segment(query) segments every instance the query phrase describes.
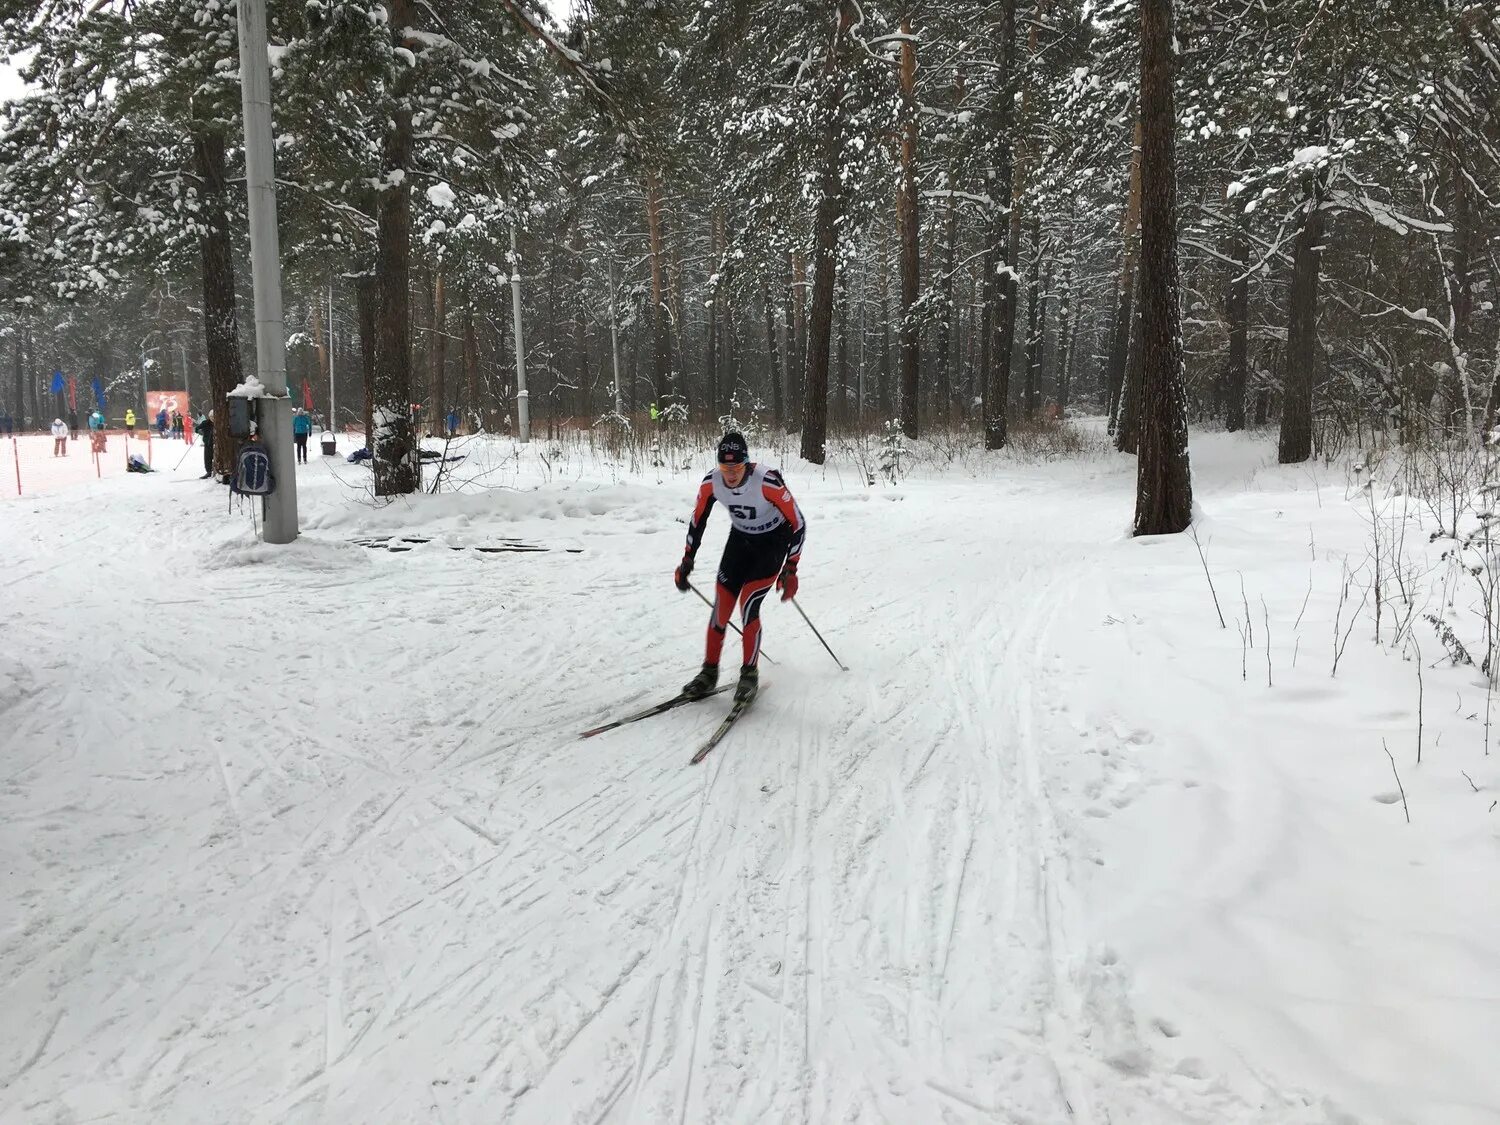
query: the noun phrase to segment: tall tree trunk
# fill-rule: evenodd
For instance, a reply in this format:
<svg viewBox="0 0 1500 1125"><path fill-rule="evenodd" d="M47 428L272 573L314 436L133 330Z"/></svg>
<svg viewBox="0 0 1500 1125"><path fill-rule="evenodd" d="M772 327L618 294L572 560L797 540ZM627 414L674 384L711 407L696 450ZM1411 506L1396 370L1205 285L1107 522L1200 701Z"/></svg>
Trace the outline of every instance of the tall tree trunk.
<svg viewBox="0 0 1500 1125"><path fill-rule="evenodd" d="M500 369L500 376L494 385L497 391L494 407L498 423L503 424L511 434L519 434L518 385L516 367L517 346L513 318L502 315L491 320L496 343L496 359ZM542 389L541 379L533 379L528 388L532 395L529 406L531 427L535 433L540 423L539 413L545 408L550 395ZM549 307L549 320L553 319Z"/></svg>
<svg viewBox="0 0 1500 1125"><path fill-rule="evenodd" d="M788 410L790 430L800 430L805 424L805 393L807 346L806 319L806 269L801 253L793 251L790 256L791 274L786 296L786 310L787 328L790 337L788 379Z"/></svg>
<svg viewBox="0 0 1500 1125"><path fill-rule="evenodd" d="M363 399L363 417L365 433L365 448L374 451L374 429L375 379L378 348L377 333L379 297L376 279L372 270L362 273L355 281L356 302L360 341Z"/></svg>
<svg viewBox="0 0 1500 1125"><path fill-rule="evenodd" d="M986 241L979 274L975 280L979 324L976 341L977 353L977 374L980 420L985 430L985 446L989 448L991 424L988 406L1000 392L992 373L996 366L994 362L995 328L999 285L996 270L998 256L999 221L998 216Z"/></svg>
<svg viewBox="0 0 1500 1125"><path fill-rule="evenodd" d="M1016 326L1019 315L1020 289L1020 278L1019 274L1023 191L1020 162L1015 165L1016 176L1011 191L1011 204L1008 228L1005 239L1005 267L1000 282L998 361L1004 368L1003 382L1006 396L1002 426L1008 434L1009 405L1011 374L1014 359Z"/></svg>
<svg viewBox="0 0 1500 1125"><path fill-rule="evenodd" d="M26 353L27 351L26 368L29 373L28 384L30 403L30 415L34 428L45 429L47 424L42 407L39 387L41 382L36 364L36 342L32 329L28 326L25 333Z"/></svg>
<svg viewBox="0 0 1500 1125"><path fill-rule="evenodd" d="M375 382L375 441L372 464L376 496L407 495L420 489L419 442L411 419L412 365L410 330L410 168L413 143L412 96L416 81L415 72L407 67L400 72L393 91L395 105L382 142L382 189L379 195L377 223L376 278L379 312ZM389 0L390 26L396 48L409 49L402 36L403 30L422 26L414 0Z"/></svg>
<svg viewBox="0 0 1500 1125"><path fill-rule="evenodd" d="M720 375L718 396L713 405L715 418L733 412L733 404L737 396L740 376L734 306L731 298L734 274L734 264L727 258L728 234L721 216L720 235L721 246L720 267L721 274L715 301L718 310Z"/></svg>
<svg viewBox="0 0 1500 1125"><path fill-rule="evenodd" d="M1321 190L1316 173L1308 173L1309 183L1303 209L1303 220L1295 243L1292 278L1288 298L1288 327L1282 413L1278 449L1278 462L1284 464L1305 462L1312 456L1312 403L1317 353L1317 307L1323 221Z"/></svg>
<svg viewBox="0 0 1500 1125"><path fill-rule="evenodd" d="M1142 398L1143 355L1142 351L1143 331L1142 312L1139 293L1132 312L1127 363L1115 429L1116 448L1123 453L1136 454L1138 450L1139 426ZM1138 288L1142 279L1138 276L1135 282Z"/></svg>
<svg viewBox="0 0 1500 1125"><path fill-rule="evenodd" d="M196 396L195 401L204 404L199 410L211 410L213 395L207 382L208 363L202 348L202 321L200 317L198 323L187 332L187 366L198 374L189 393L190 402ZM95 355L95 370L102 378L107 367L107 352L102 347ZM82 405L88 377L79 377L78 382L78 400ZM80 405L80 415L85 417L93 407L86 410Z"/></svg>
<svg viewBox="0 0 1500 1125"><path fill-rule="evenodd" d="M849 288L847 272L837 285L836 294L837 308L836 355L835 418L839 425L846 430L851 426L853 416L857 411L858 407L850 393L848 332L849 320Z"/></svg>
<svg viewBox="0 0 1500 1125"><path fill-rule="evenodd" d="M322 308L324 302L319 299L319 295L315 290L312 299L312 333L315 341L319 386L315 394L322 395L329 386L329 366L330 358L327 326L325 326ZM333 426L332 405L330 401L329 428Z"/></svg>
<svg viewBox="0 0 1500 1125"><path fill-rule="evenodd" d="M13 381L14 417L15 428L19 432L24 432L26 425L26 411L24 399L24 375L25 369L23 345L23 330L18 327L13 335ZM102 387L104 380L104 373L101 369L98 373Z"/></svg>
<svg viewBox="0 0 1500 1125"><path fill-rule="evenodd" d="M1076 325L1073 307L1073 295L1072 262L1071 257L1064 265L1060 294L1056 396L1059 418L1065 414L1070 401L1071 389L1071 370L1074 359Z"/></svg>
<svg viewBox="0 0 1500 1125"><path fill-rule="evenodd" d="M916 154L918 126L915 92L916 58L909 14L904 14L901 22L902 40L900 51L899 83L902 118L900 171L897 200L897 216L900 233L901 322L900 331L901 393L900 413L902 430L908 438L916 438L919 430L919 391L920 337L916 314L919 286L919 216L916 180Z"/></svg>
<svg viewBox="0 0 1500 1125"><path fill-rule="evenodd" d="M645 188L651 271L653 351L654 375L659 393L673 389L669 316L665 301L665 274L662 185L659 172L654 167L646 169Z"/></svg>
<svg viewBox="0 0 1500 1125"><path fill-rule="evenodd" d="M957 210L950 190L947 199L945 234L945 256L940 315L938 327L935 409L941 424L946 425L951 421L954 392L957 381L954 376L953 356L959 354L955 341L957 330L957 311L955 307L955 274L957 235ZM963 86L960 81L955 104L961 104ZM952 168L950 163L948 182L950 189L954 181Z"/></svg>
<svg viewBox="0 0 1500 1125"><path fill-rule="evenodd" d="M723 315L721 321L724 338L723 346L725 375L721 406L724 413L730 413L736 401L742 378L741 351L735 305L730 298L730 284L734 270L732 264L726 271Z"/></svg>
<svg viewBox="0 0 1500 1125"><path fill-rule="evenodd" d="M228 219L226 142L222 133L206 124L193 135L195 159L201 183L201 224L199 237L204 305L203 316L212 420L217 440L214 449L215 473L229 473L235 452L229 436L227 393L243 381L238 332L232 244Z"/></svg>
<svg viewBox="0 0 1500 1125"><path fill-rule="evenodd" d="M837 7L837 27L830 46L823 76L824 90L820 108L821 142L818 201L814 222L814 277L809 322L805 420L800 451L804 459L815 464L824 464L827 428L828 369L834 307L838 224L844 209L844 188L840 174L843 133L842 108L844 77L838 65L843 43L854 17L852 0L839 0Z"/></svg>
<svg viewBox="0 0 1500 1125"><path fill-rule="evenodd" d="M474 319L474 303L471 289L466 286L463 295L464 316L463 323L463 360L466 388L465 398L467 418L471 433L480 427L479 349Z"/></svg>
<svg viewBox="0 0 1500 1125"><path fill-rule="evenodd" d="M784 424L784 410L781 366L779 361L777 339L769 281L763 277L761 294L764 314L769 376L772 394L773 414L773 423L778 429Z"/></svg>
<svg viewBox="0 0 1500 1125"><path fill-rule="evenodd" d="M710 217L710 251L711 273L706 311L705 372L707 395L707 417L712 418L718 414L719 395L718 314L722 284L722 253L720 247L721 220L718 207L713 207Z"/></svg>
<svg viewBox="0 0 1500 1125"><path fill-rule="evenodd" d="M987 326L983 308L983 289L981 277L975 272L965 282L968 293L967 312L958 317L960 349L962 359L963 397L959 416L966 421L972 417L977 398L976 389L976 372L981 370L982 355Z"/></svg>
<svg viewBox="0 0 1500 1125"><path fill-rule="evenodd" d="M1450 150L1449 168L1453 194L1451 216L1454 229L1454 249L1451 266L1453 278L1451 295L1453 322L1452 352L1456 369L1454 375L1466 413L1476 405L1473 400L1481 387L1474 385L1471 377L1473 292L1472 267L1476 244L1483 244L1475 228L1473 207L1462 154L1455 147ZM1490 414L1486 403L1485 414L1477 417L1471 415L1465 419L1465 436L1472 434L1476 424L1488 431Z"/></svg>
<svg viewBox="0 0 1500 1125"><path fill-rule="evenodd" d="M1003 0L1001 11L1001 66L998 78L999 167L995 185L996 197L1011 201L1009 221L997 212L985 257L987 318L993 339L986 341L987 359L985 366L983 412L985 449L1003 449L1008 439L1008 405L1015 312L1015 243L1008 231L1019 231L1020 212L1016 190L1019 180L1016 173L1015 40L1016 0Z"/></svg>
<svg viewBox="0 0 1500 1125"><path fill-rule="evenodd" d="M638 325L636 330L630 333L630 349L628 362L626 368L626 376L628 384L633 388L636 386L639 375L640 345L642 335ZM650 401L660 401L654 393Z"/></svg>
<svg viewBox="0 0 1500 1125"><path fill-rule="evenodd" d="M446 315L446 290L443 270L439 267L435 272L433 283L432 327L430 353L431 372L430 377L433 417L432 421L438 428L439 433L446 435L448 408L445 376L447 352Z"/></svg>
<svg viewBox="0 0 1500 1125"><path fill-rule="evenodd" d="M1118 284L1116 309L1106 376L1108 395L1108 411L1111 432L1117 430L1134 321L1134 296L1138 243L1136 234L1140 219L1141 197L1141 123L1138 116L1135 125L1127 202L1122 224L1123 259Z"/></svg>
<svg viewBox="0 0 1500 1125"><path fill-rule="evenodd" d="M563 387L577 390L561 370L557 360L559 353L558 339L559 319L557 312L561 250L559 234L555 230L551 241L551 252L548 264L548 296L546 362L549 390L544 397L547 415L547 440L554 440L556 436L556 421L559 400L564 394ZM519 426L519 409L517 409L517 426Z"/></svg>
<svg viewBox="0 0 1500 1125"><path fill-rule="evenodd" d="M1175 196L1176 188L1172 0L1141 0L1142 223L1142 399L1134 534L1143 535L1175 533L1184 530L1192 519L1192 492L1188 453L1185 379L1181 337Z"/></svg>
<svg viewBox="0 0 1500 1125"><path fill-rule="evenodd" d="M892 373L889 304L889 294L890 254L885 250L882 238L877 271L880 314L880 350L877 373L877 401L880 418L884 421L892 418L894 413L891 392Z"/></svg>
<svg viewBox="0 0 1500 1125"><path fill-rule="evenodd" d="M573 291L573 368L578 388L577 402L585 425L590 422L594 413L587 341L587 319L585 313L586 305L584 297L585 262L585 246L580 222L575 220L572 235Z"/></svg>
<svg viewBox="0 0 1500 1125"><path fill-rule="evenodd" d="M688 324L684 314L682 291L681 239L672 240L665 280L669 330L675 334L676 345L672 351L677 359L676 377L688 385L688 349L686 344ZM682 222L668 229L687 230L686 223ZM666 214L666 219L675 219L680 213L675 210Z"/></svg>
<svg viewBox="0 0 1500 1125"><path fill-rule="evenodd" d="M1034 419L1039 401L1041 370L1046 327L1045 310L1047 289L1050 284L1050 267L1044 279L1041 270L1042 251L1039 219L1034 217L1032 227L1033 253L1029 282L1030 297L1028 313L1028 334L1026 344L1026 368L1024 394L1024 411L1028 420Z"/></svg>
<svg viewBox="0 0 1500 1125"><path fill-rule="evenodd" d="M1227 254L1232 263L1228 280L1225 305L1228 328L1228 358L1224 384L1226 431L1235 432L1244 429L1248 366L1249 269L1250 243L1243 206L1226 199L1226 208L1231 211L1233 225L1228 239Z"/></svg>

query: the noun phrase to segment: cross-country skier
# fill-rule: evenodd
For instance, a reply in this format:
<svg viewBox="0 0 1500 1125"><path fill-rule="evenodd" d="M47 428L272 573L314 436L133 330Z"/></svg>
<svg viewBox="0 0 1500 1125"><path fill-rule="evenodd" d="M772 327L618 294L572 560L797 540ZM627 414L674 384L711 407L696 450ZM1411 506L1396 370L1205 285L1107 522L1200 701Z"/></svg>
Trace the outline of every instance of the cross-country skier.
<svg viewBox="0 0 1500 1125"><path fill-rule="evenodd" d="M734 700L747 703L757 694L761 604L773 585L782 591L782 601L795 597L798 587L797 570L807 522L778 471L749 460L746 439L736 431L724 434L717 447L718 468L702 478L689 528L684 556L673 577L678 590L686 591L711 508L716 500L728 510L732 525L717 574L716 592L707 632L705 659L700 673L683 688L683 694L694 700L710 694L717 685L720 655L735 602L740 601L744 659Z"/></svg>

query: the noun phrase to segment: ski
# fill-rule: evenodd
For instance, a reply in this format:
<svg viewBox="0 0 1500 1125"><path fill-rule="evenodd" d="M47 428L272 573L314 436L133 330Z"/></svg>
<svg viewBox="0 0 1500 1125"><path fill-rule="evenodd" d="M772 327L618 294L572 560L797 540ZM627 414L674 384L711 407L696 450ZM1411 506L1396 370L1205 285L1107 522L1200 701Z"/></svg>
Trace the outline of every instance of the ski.
<svg viewBox="0 0 1500 1125"><path fill-rule="evenodd" d="M679 693L670 699L638 712L611 721L583 732L578 736L582 739L589 738L616 728L662 714L683 704L697 701ZM734 684L717 687L711 694L718 694L733 689Z"/></svg>
<svg viewBox="0 0 1500 1125"><path fill-rule="evenodd" d="M717 728L701 747L697 750L691 759L689 764L699 764L716 747L729 731L736 721L749 707L755 701L753 696L750 700L734 703L729 712Z"/></svg>

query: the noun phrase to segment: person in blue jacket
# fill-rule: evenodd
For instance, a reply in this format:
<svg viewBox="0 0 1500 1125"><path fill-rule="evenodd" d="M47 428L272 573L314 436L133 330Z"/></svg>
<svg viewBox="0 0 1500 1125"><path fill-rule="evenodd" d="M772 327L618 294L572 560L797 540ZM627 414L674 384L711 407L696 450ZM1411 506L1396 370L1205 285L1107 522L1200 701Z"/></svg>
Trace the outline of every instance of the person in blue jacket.
<svg viewBox="0 0 1500 1125"><path fill-rule="evenodd" d="M293 421L293 432L296 449L296 459L298 463L307 463L307 445L312 429L312 419L302 407L295 410Z"/></svg>
<svg viewBox="0 0 1500 1125"><path fill-rule="evenodd" d="M450 438L457 434L460 419L456 410L450 410L446 418L447 426L447 433Z"/></svg>

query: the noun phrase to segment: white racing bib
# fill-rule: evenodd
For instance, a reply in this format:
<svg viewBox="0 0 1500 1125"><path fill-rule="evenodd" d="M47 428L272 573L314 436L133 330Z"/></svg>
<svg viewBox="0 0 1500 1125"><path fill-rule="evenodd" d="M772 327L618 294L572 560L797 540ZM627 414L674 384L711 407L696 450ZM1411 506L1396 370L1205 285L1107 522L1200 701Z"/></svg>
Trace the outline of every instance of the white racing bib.
<svg viewBox="0 0 1500 1125"><path fill-rule="evenodd" d="M785 519L778 507L764 495L766 488L785 491L785 486L777 472L757 463L750 466L738 488L731 489L724 480L721 469L712 472L712 485L715 500L728 512L735 529L746 534L762 534L772 531L784 523Z"/></svg>

